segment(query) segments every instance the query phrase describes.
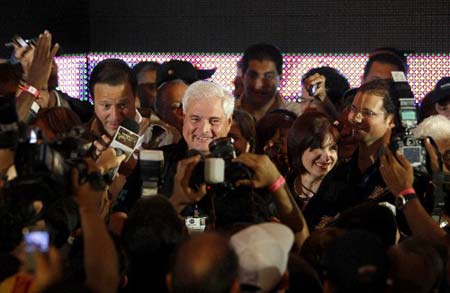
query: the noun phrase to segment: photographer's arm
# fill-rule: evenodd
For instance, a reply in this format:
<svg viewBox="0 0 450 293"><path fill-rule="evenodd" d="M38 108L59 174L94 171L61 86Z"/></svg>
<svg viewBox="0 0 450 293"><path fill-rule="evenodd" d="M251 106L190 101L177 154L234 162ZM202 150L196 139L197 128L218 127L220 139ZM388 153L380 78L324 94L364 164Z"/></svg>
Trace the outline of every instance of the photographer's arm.
<svg viewBox="0 0 450 293"><path fill-rule="evenodd" d="M178 214L187 206L198 201L203 198L206 194L206 184L202 184L198 190L196 191L189 187L190 178L195 167L201 159L200 154L180 161L178 162L176 175L175 175L173 191L172 195L169 200L172 204L176 210Z"/></svg>
<svg viewBox="0 0 450 293"><path fill-rule="evenodd" d="M394 195L397 196L404 190L412 188L414 179L413 169L407 159L401 154L397 152L395 156L388 148L385 155L380 158L380 172L387 186ZM407 202L403 208L403 212L406 218L410 228L414 235L427 239L434 242L449 244L449 237L446 232L442 229L438 225L425 210L418 199L416 198Z"/></svg>
<svg viewBox="0 0 450 293"><path fill-rule="evenodd" d="M298 249L300 249L305 241L309 236L309 230L305 219L301 211L298 207L289 189L282 178L278 170L268 156L264 155L257 155L249 153L244 153L235 160L242 163L254 171L254 177L250 180L242 180L237 183L240 185L245 185L252 186L255 188L269 188L274 199L281 222L290 227L293 231L295 235L295 242Z"/></svg>
<svg viewBox="0 0 450 293"><path fill-rule="evenodd" d="M117 256L113 242L100 215L99 208L99 204L104 193L104 190L94 190L92 185L88 182L79 185L78 178L78 173L75 169L73 179L73 184L75 197L80 207L80 213L84 244L84 262L86 274L86 282L89 287L97 292L116 292L119 281ZM104 161L99 168L93 161L87 158L88 168L90 172L94 171L107 170L119 165L124 156L120 157L114 157ZM105 156L109 153L105 151Z"/></svg>

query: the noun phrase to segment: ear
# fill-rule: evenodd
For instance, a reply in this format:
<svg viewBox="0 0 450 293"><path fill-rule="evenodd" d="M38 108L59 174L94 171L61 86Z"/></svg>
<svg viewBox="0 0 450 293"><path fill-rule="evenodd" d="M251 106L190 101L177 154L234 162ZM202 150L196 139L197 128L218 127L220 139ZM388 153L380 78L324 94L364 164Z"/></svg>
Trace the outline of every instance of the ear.
<svg viewBox="0 0 450 293"><path fill-rule="evenodd" d="M289 289L290 282L290 278L288 270L286 269L285 273L282 276L276 288L278 290L276 291L281 291L283 292Z"/></svg>
<svg viewBox="0 0 450 293"><path fill-rule="evenodd" d="M232 125L232 117L231 115L228 119L227 117L227 124L228 122L227 129L228 129L227 132L227 134L230 130Z"/></svg>
<svg viewBox="0 0 450 293"><path fill-rule="evenodd" d="M434 106L435 110L438 114L442 114L441 108L440 107L438 103L435 103Z"/></svg>
<svg viewBox="0 0 450 293"><path fill-rule="evenodd" d="M238 280L238 278L236 278L233 283L230 291L232 293L237 293L241 292L240 288L240 284Z"/></svg>
<svg viewBox="0 0 450 293"><path fill-rule="evenodd" d="M386 118L386 119L388 123L388 125L390 129L395 128L396 125L395 124L394 114L389 114Z"/></svg>

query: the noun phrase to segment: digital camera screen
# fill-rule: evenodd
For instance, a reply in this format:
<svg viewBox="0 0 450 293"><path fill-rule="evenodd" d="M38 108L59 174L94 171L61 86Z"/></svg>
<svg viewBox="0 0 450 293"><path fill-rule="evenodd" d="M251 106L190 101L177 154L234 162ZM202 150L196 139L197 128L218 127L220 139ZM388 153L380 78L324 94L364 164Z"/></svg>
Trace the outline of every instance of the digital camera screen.
<svg viewBox="0 0 450 293"><path fill-rule="evenodd" d="M412 164L420 164L421 162L421 148L416 146L412 147L404 147L402 148L403 154L409 161Z"/></svg>
<svg viewBox="0 0 450 293"><path fill-rule="evenodd" d="M47 231L32 231L24 234L25 248L25 252L30 253L34 252L35 251L46 252L48 251L49 243L49 235Z"/></svg>

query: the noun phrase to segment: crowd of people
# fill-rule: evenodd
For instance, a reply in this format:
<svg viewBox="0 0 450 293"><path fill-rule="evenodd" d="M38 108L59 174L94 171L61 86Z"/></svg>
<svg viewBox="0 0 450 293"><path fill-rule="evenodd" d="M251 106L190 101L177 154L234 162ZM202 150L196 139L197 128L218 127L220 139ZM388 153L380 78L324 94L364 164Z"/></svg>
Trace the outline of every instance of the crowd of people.
<svg viewBox="0 0 450 293"><path fill-rule="evenodd" d="M392 72L408 74L407 59L393 47L373 50L366 64L360 87L351 89L345 75L331 67L312 68L301 78L302 94L295 103L284 99L279 91L283 65L282 55L276 46L264 42L249 46L238 63L233 94L209 79L215 71L199 70L187 61L171 60L162 64L144 60L132 68L121 59L106 59L97 64L89 78L88 87L93 104L81 101L58 90L58 69L54 61L59 45L54 43L50 32L44 31L34 42L23 46L15 42L12 57L0 65L0 292L446 292L450 291L448 264L450 237L446 229L450 213L450 77L443 77L432 91L421 99L417 111L401 112L406 95L397 88L407 89L407 83L393 78ZM140 154L149 150L164 157L163 164L156 167L157 195L147 195L144 191L149 162L140 160ZM116 146L118 134L125 131L140 139L128 155Z"/></svg>

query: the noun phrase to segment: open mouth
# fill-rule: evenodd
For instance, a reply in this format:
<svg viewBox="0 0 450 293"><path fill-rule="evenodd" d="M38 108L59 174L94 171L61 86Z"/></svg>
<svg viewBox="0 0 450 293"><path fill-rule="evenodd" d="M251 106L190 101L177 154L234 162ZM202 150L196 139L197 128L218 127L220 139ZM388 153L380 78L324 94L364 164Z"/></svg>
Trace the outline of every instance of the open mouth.
<svg viewBox="0 0 450 293"><path fill-rule="evenodd" d="M322 170L327 170L331 164L331 162L317 162L314 164Z"/></svg>

